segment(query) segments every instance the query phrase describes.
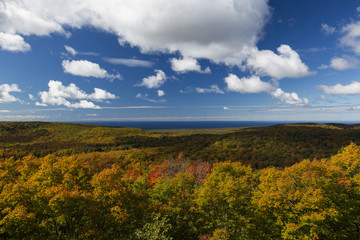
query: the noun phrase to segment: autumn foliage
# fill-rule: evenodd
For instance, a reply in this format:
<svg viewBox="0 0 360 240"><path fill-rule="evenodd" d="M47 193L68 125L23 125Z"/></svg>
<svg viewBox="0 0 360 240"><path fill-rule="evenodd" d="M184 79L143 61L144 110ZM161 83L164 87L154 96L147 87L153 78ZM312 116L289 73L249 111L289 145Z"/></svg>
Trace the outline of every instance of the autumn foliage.
<svg viewBox="0 0 360 240"><path fill-rule="evenodd" d="M2 157L0 163L0 239L175 239L201 239L205 240L230 239L360 239L360 147L352 142L330 158L305 160L290 166L281 168L269 167L258 170L238 161L224 161L220 162L192 159L181 153L161 161L132 159L131 156L139 156L141 151L132 150L131 154L123 150L96 151L67 154L60 153L63 149L44 156L28 153L21 157L17 155Z"/></svg>

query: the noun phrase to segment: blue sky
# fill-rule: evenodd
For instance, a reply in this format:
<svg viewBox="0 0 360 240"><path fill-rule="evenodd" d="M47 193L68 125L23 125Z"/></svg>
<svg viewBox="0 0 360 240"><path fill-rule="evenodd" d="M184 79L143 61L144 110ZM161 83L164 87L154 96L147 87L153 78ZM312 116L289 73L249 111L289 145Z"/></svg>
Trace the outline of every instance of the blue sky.
<svg viewBox="0 0 360 240"><path fill-rule="evenodd" d="M62 1L48 0L0 0L0 120L81 121L195 121L199 120L260 121L358 121L360 114L360 59L360 1L260 0L180 0L176 1L160 0L66 0Z"/></svg>

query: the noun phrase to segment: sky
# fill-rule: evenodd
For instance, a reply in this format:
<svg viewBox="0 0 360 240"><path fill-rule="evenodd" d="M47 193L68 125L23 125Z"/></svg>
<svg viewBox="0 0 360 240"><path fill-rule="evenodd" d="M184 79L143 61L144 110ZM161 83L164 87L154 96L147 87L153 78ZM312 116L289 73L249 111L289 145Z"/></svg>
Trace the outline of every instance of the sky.
<svg viewBox="0 0 360 240"><path fill-rule="evenodd" d="M360 1L320 0L175 0L0 0L0 121L307 121L360 121Z"/></svg>

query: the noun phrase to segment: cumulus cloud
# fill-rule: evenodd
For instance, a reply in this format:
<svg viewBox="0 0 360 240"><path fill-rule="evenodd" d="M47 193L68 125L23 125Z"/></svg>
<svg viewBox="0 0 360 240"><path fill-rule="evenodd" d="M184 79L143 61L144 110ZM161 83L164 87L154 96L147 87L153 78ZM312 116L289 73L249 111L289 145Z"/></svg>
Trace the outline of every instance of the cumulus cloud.
<svg viewBox="0 0 360 240"><path fill-rule="evenodd" d="M252 93L269 92L275 88L269 83L261 81L261 79L257 76L252 76L248 78L244 77L240 78L233 74L229 74L224 80L227 85L227 89L230 91L238 92L243 93Z"/></svg>
<svg viewBox="0 0 360 240"><path fill-rule="evenodd" d="M224 79L227 86L227 90L242 93L259 93L264 92L269 94L273 97L279 100L288 104L293 105L303 106L309 103L308 99L304 98L300 98L296 93L288 93L279 88L275 88L271 83L264 82L257 76L252 76L248 78L238 78L235 74L230 74Z"/></svg>
<svg viewBox="0 0 360 240"><path fill-rule="evenodd" d="M346 57L336 57L331 59L330 66L331 67L335 69L340 71L357 68L359 64L359 60L358 59L345 56Z"/></svg>
<svg viewBox="0 0 360 240"><path fill-rule="evenodd" d="M15 34L44 36L54 32L60 32L65 33L60 23L55 19L65 17L58 15L63 8L60 3L56 3L53 1L39 1L35 2L23 1L16 1L6 0L0 2L0 12L1 20L0 31ZM68 0L67 4L71 3Z"/></svg>
<svg viewBox="0 0 360 240"><path fill-rule="evenodd" d="M100 68L99 64L95 63L85 60L73 60L71 61L67 60L63 60L62 65L64 69L64 72L67 73L78 76L88 77L103 78L111 79L112 80L121 78L120 74L115 74L117 75L110 74L105 70L101 68Z"/></svg>
<svg viewBox="0 0 360 240"><path fill-rule="evenodd" d="M77 51L73 48L69 46L65 45L64 48L65 46L66 51L72 55L73 56L75 56L77 53Z"/></svg>
<svg viewBox="0 0 360 240"><path fill-rule="evenodd" d="M111 64L120 65L124 65L128 67L149 67L153 66L153 62L144 60L137 59L119 58L104 58L105 61L111 63Z"/></svg>
<svg viewBox="0 0 360 240"><path fill-rule="evenodd" d="M85 108L96 109L100 109L102 108L96 105L92 102L85 100L79 100L81 101L74 103L69 104L71 105L63 104L66 106L72 108Z"/></svg>
<svg viewBox="0 0 360 240"><path fill-rule="evenodd" d="M247 60L247 67L254 71L260 75L267 75L272 77L276 79L280 79L288 77L291 78L297 78L309 76L315 73L310 72L308 67L302 62L297 52L291 49L291 47L287 45L281 45L278 49L277 47L278 55L272 51L268 50L253 50L248 59Z"/></svg>
<svg viewBox="0 0 360 240"><path fill-rule="evenodd" d="M81 28L85 26L89 26L115 34L119 37L119 42L137 46L145 53L157 51L164 52L179 52L184 56L209 59L213 61L236 65L243 59L243 50L254 47L261 35L262 30L270 16L270 8L267 0L232 0L228 1L214 0L209 5L207 0L187 1L174 1L170 3L166 0L121 0L86 1L72 0L57 1L39 0L35 1L19 0L2 0L0 4L0 12L1 20L0 31L13 34L42 36L54 33L66 34L64 27ZM162 9L161 14L158 9Z"/></svg>
<svg viewBox="0 0 360 240"><path fill-rule="evenodd" d="M320 85L318 87L319 89L328 94L333 95L356 95L360 94L360 82L356 81L353 81L353 82L347 85L337 84L332 86Z"/></svg>
<svg viewBox="0 0 360 240"><path fill-rule="evenodd" d="M33 101L35 100L35 98L32 94L28 94L29 99Z"/></svg>
<svg viewBox="0 0 360 240"><path fill-rule="evenodd" d="M303 106L309 104L309 100L306 98L300 98L297 93L293 92L294 93L288 93L279 88L278 87L275 91L271 92L271 96L272 96L277 99L281 100L281 101L291 105Z"/></svg>
<svg viewBox="0 0 360 240"><path fill-rule="evenodd" d="M141 83L134 86L144 86L148 88L158 88L163 85L166 81L167 78L165 73L161 70L156 69L155 71L156 75L153 75L143 79Z"/></svg>
<svg viewBox="0 0 360 240"><path fill-rule="evenodd" d="M336 29L335 27L330 26L327 24L321 24L321 29L325 34L330 35L334 33L335 33Z"/></svg>
<svg viewBox="0 0 360 240"><path fill-rule="evenodd" d="M59 105L63 105L70 108L89 108L98 109L102 108L87 100L101 101L111 99L115 99L118 97L111 93L110 93L103 89L95 88L93 93L89 94L80 89L74 84L72 83L67 86L65 86L59 81L50 80L48 84L49 90L40 92L38 94L42 102L36 102L37 107L38 106ZM71 102L68 100L80 100L77 102Z"/></svg>
<svg viewBox="0 0 360 240"><path fill-rule="evenodd" d="M163 97L165 94L166 93L162 90L157 90L158 97Z"/></svg>
<svg viewBox="0 0 360 240"><path fill-rule="evenodd" d="M117 97L113 94L110 93L105 90L97 88L94 88L94 92L91 94L86 96L88 97L86 98L97 101L101 101L107 99L116 99Z"/></svg>
<svg viewBox="0 0 360 240"><path fill-rule="evenodd" d="M348 47L354 51L357 55L360 55L360 21L356 22L355 22L345 25L342 29L342 33L344 34L340 41L343 46Z"/></svg>
<svg viewBox="0 0 360 240"><path fill-rule="evenodd" d="M21 92L17 84L10 84L12 85L6 84L1 84L0 87L0 103L7 103L11 102L20 101L19 99L9 93L12 92Z"/></svg>
<svg viewBox="0 0 360 240"><path fill-rule="evenodd" d="M267 0L212 0L210 5L207 0L185 1L151 0L114 0L92 1L69 0L59 1L37 0L36 2L25 0L2 0L0 4L0 13L1 19L0 32L21 35L35 35L42 36L54 33L67 34L64 28L74 28L91 27L111 33L117 36L120 44L127 44L132 47L139 47L142 53L160 52L165 53L180 53L185 59L173 59L175 71L184 72L188 71L209 72L209 68L200 70L196 59L208 59L215 63L241 66L248 64L248 68L254 70L257 74L270 76L277 79L288 77L302 77L310 75L308 68L300 59L297 53L288 46L284 45L278 49L279 55L267 50L258 50L256 44L262 36L263 28L270 18L271 12ZM135 65L144 64L137 61L121 61L122 64ZM162 9L161 14L158 9Z"/></svg>
<svg viewBox="0 0 360 240"><path fill-rule="evenodd" d="M11 34L2 32L0 32L0 46L2 50L5 50L13 52L26 52L30 50L30 45L24 41L24 38L18 35Z"/></svg>
<svg viewBox="0 0 360 240"><path fill-rule="evenodd" d="M219 88L217 84L214 84L209 87L211 88L195 88L195 91L198 93L218 93L223 94L224 92Z"/></svg>
<svg viewBox="0 0 360 240"><path fill-rule="evenodd" d="M210 73L211 71L209 67L205 68L207 69L202 70L201 67L196 59L189 57L185 57L178 59L174 58L170 59L172 70L181 73L185 73L191 71L193 71L203 73Z"/></svg>

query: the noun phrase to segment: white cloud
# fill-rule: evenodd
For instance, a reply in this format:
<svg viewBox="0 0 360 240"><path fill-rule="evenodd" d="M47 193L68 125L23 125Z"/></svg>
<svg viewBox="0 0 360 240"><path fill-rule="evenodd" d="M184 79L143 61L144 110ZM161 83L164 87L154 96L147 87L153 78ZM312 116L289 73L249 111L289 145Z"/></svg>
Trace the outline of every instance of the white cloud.
<svg viewBox="0 0 360 240"><path fill-rule="evenodd" d="M35 98L32 94L28 94L29 99L33 101L35 100Z"/></svg>
<svg viewBox="0 0 360 240"><path fill-rule="evenodd" d="M333 95L356 95L360 94L360 82L356 81L353 81L353 82L347 85L337 84L332 86L320 85L318 87L319 89L328 94Z"/></svg>
<svg viewBox="0 0 360 240"><path fill-rule="evenodd" d="M330 35L334 33L335 33L336 29L335 27L330 26L327 24L321 24L321 29L325 34Z"/></svg>
<svg viewBox="0 0 360 240"><path fill-rule="evenodd" d="M64 47L67 53L63 53L61 54L67 57L68 57L70 53L71 56L82 55L94 56L98 56L101 54L94 52L80 52L74 49L74 48L67 45L64 45Z"/></svg>
<svg viewBox="0 0 360 240"><path fill-rule="evenodd" d="M74 56L77 54L77 51L73 48L69 46L65 45L64 46L67 52Z"/></svg>
<svg viewBox="0 0 360 240"><path fill-rule="evenodd" d="M158 97L163 97L165 94L166 93L162 90L157 90Z"/></svg>
<svg viewBox="0 0 360 240"><path fill-rule="evenodd" d="M111 79L112 80L121 78L120 74L115 74L117 75L110 74L105 70L101 68L100 67L97 63L95 63L85 60L73 60L71 61L67 60L63 60L62 65L64 69L64 72L67 73L78 76L88 77L103 78Z"/></svg>
<svg viewBox="0 0 360 240"><path fill-rule="evenodd" d="M110 63L113 64L120 65L124 65L130 67L149 67L153 66L153 62L149 61L136 59L120 58L104 58L105 61Z"/></svg>
<svg viewBox="0 0 360 240"><path fill-rule="evenodd" d="M54 1L32 1L30 2L25 0L23 1L16 1L6 0L0 2L0 12L1 20L0 31L15 34L44 36L54 32L58 32L65 33L59 22L56 18L61 18L65 16L58 16L63 9L60 3L54 3ZM68 0L68 5L70 2Z"/></svg>
<svg viewBox="0 0 360 240"><path fill-rule="evenodd" d="M332 102L330 99L323 95L321 95L320 98L322 100L329 103L333 103Z"/></svg>
<svg viewBox="0 0 360 240"><path fill-rule="evenodd" d="M41 99L41 102L36 102L36 106L59 105L63 105L70 108L87 108L100 109L100 107L96 105L92 102L86 100L102 101L109 99L114 99L118 98L118 97L102 89L94 88L94 93L90 94L85 93L83 90L79 89L76 85L72 83L67 86L65 86L59 81L50 80L48 84L50 90L44 91L38 93ZM80 100L77 102L71 102L67 99L74 100Z"/></svg>
<svg viewBox="0 0 360 240"><path fill-rule="evenodd" d="M45 103L36 102L35 105L37 106L41 106L45 107L49 105Z"/></svg>
<svg viewBox="0 0 360 240"><path fill-rule="evenodd" d="M44 119L49 118L48 116L40 115L3 115L1 116L0 114L0 120L3 121L27 121L31 120Z"/></svg>
<svg viewBox="0 0 360 240"><path fill-rule="evenodd" d="M187 87L183 90L178 91L182 94L186 94L189 93L194 92L194 91L193 87L189 86Z"/></svg>
<svg viewBox="0 0 360 240"><path fill-rule="evenodd" d="M30 50L30 45L24 41L24 38L18 35L11 34L7 33L0 32L0 46L2 50L5 50L13 52L26 52Z"/></svg>
<svg viewBox="0 0 360 240"><path fill-rule="evenodd" d="M136 85L137 86L144 86L148 88L158 88L165 83L167 78L165 73L161 70L156 69L155 71L156 75L153 75L143 79L141 83Z"/></svg>
<svg viewBox="0 0 360 240"><path fill-rule="evenodd" d="M190 71L194 71L202 73L210 73L211 71L209 67L203 70L201 70L201 67L198 62L195 58L188 57L184 57L180 59L178 59L174 58L170 59L172 70L181 73L185 73Z"/></svg>
<svg viewBox="0 0 360 240"><path fill-rule="evenodd" d="M92 52L88 51L86 52L77 52L77 54L85 55L92 56L100 56L100 54L96 52Z"/></svg>
<svg viewBox="0 0 360 240"><path fill-rule="evenodd" d="M324 64L322 64L317 68L321 70L328 69L329 67L329 66Z"/></svg>
<svg viewBox="0 0 360 240"><path fill-rule="evenodd" d="M261 81L261 79L257 76L252 76L248 78L239 78L235 75L233 74L229 74L224 80L227 85L227 89L230 91L238 92L243 93L252 93L269 92L275 88L269 83Z"/></svg>
<svg viewBox="0 0 360 240"><path fill-rule="evenodd" d="M0 12L1 20L0 31L8 33L24 35L36 35L40 36L58 33L66 34L63 27L78 28L89 26L112 33L117 35L121 43L128 43L132 46L138 46L142 52L179 52L184 56L209 59L217 63L221 62L234 65L239 64L244 58L243 54L244 50L255 46L270 15L270 8L267 0L213 0L210 5L207 0L187 1L173 1L170 5L168 0L109 0L95 1L67 0L59 1L39 0L35 1L21 0L2 0L0 4Z"/></svg>
<svg viewBox="0 0 360 240"><path fill-rule="evenodd" d="M344 57L336 57L331 59L330 66L331 67L335 69L340 71L357 68L359 64L359 60L358 59L346 56Z"/></svg>
<svg viewBox="0 0 360 240"><path fill-rule="evenodd" d="M340 41L342 45L350 48L358 55L360 55L360 21L356 22L354 22L346 25L342 28L342 32L344 35L340 40Z"/></svg>
<svg viewBox="0 0 360 240"><path fill-rule="evenodd" d="M283 91L283 90L279 88L275 88L274 86L269 83L261 81L261 79L257 76L252 76L248 78L238 78L235 74L230 74L224 79L227 86L227 90L231 91L243 93L259 93L264 92L269 94L273 97L282 101L288 104L293 105L303 106L309 103L308 99L304 98L300 98L296 93L287 93Z"/></svg>
<svg viewBox="0 0 360 240"><path fill-rule="evenodd" d="M10 92L21 92L17 84L10 84L12 85L6 84L1 84L0 87L0 103L7 103L11 102L20 101L19 99L11 95Z"/></svg>
<svg viewBox="0 0 360 240"><path fill-rule="evenodd" d="M218 93L223 94L224 92L215 84L214 84L209 87L211 88L195 88L195 91L198 93Z"/></svg>
<svg viewBox="0 0 360 240"><path fill-rule="evenodd" d="M355 107L351 107L346 110L350 111L359 111L360 110L360 106L353 106Z"/></svg>
<svg viewBox="0 0 360 240"><path fill-rule="evenodd" d="M228 107L223 107L223 110L232 110Z"/></svg>
<svg viewBox="0 0 360 240"><path fill-rule="evenodd" d="M118 37L119 43L137 47L144 53L178 53L186 58L193 59L208 59L215 63L224 63L228 65L236 65L241 67L245 64L249 64L248 68L254 70L257 74L270 76L277 79L288 77L302 77L310 75L308 68L300 59L297 53L288 46L282 46L278 49L280 56L268 50L258 50L256 44L262 36L264 26L270 18L271 11L267 0L212 0L210 5L207 0L190 1L186 0L169 2L168 0L107 0L97 1L67 0L59 1L39 0L35 1L23 0L2 0L0 4L0 13L1 19L0 32L21 35L35 35L42 36L54 33L67 34L64 28L71 29L78 29L84 27L90 27L114 34ZM174 68L184 72L191 70L199 71L196 62L187 66L179 66ZM128 65L139 65L139 62L127 61ZM200 72L210 72L210 68L206 68ZM105 73L100 71L95 73L101 75ZM177 64L184 65L185 61ZM158 9L162 9L160 14Z"/></svg>
<svg viewBox="0 0 360 240"><path fill-rule="evenodd" d="M291 78L297 78L309 76L313 74L308 68L301 60L297 52L291 49L291 47L287 45L281 45L277 50L279 54L275 54L275 53L269 50L253 50L248 59L247 60L247 67L254 71L260 75L267 75L272 77L276 79L280 79L288 77Z"/></svg>
<svg viewBox="0 0 360 240"><path fill-rule="evenodd" d="M107 99L115 99L117 98L114 94L110 93L105 90L97 88L94 88L94 93L91 94L86 96L86 98L97 101L101 101ZM68 85L71 86L71 85L72 84Z"/></svg>
<svg viewBox="0 0 360 240"><path fill-rule="evenodd" d="M80 100L79 102L68 104L63 104L66 106L72 108L85 108L96 109L100 109L102 108L96 105L92 102L85 100Z"/></svg>
<svg viewBox="0 0 360 240"><path fill-rule="evenodd" d="M157 100L149 98L148 95L149 94L143 94L139 93L136 95L136 99L137 98L150 102L157 103L162 102L166 102L166 100L165 99L161 99Z"/></svg>
<svg viewBox="0 0 360 240"><path fill-rule="evenodd" d="M9 113L11 111L7 110L0 110L0 113Z"/></svg>
<svg viewBox="0 0 360 240"><path fill-rule="evenodd" d="M288 93L279 88L278 87L275 91L271 92L271 95L275 98L281 100L281 101L291 105L303 106L309 104L309 100L306 98L300 98L297 93L293 92L294 93Z"/></svg>

